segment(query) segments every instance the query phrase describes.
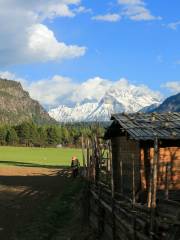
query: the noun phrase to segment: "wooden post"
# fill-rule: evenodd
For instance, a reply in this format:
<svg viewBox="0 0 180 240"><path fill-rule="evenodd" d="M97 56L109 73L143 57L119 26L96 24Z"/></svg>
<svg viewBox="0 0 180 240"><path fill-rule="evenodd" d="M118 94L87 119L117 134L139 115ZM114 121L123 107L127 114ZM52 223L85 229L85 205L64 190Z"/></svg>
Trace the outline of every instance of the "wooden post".
<svg viewBox="0 0 180 240"><path fill-rule="evenodd" d="M94 145L95 149L95 155L94 153L95 161L95 183L97 184L99 180L99 170L100 172L99 165L99 156L98 141L97 136L95 136L95 145L94 143L95 147Z"/></svg>
<svg viewBox="0 0 180 240"><path fill-rule="evenodd" d="M115 204L114 200L115 196L114 181L114 165L112 159L112 153L110 143L109 145L109 153L110 159L111 175L111 193L112 201L111 199L112 203L111 201L112 211L112 230L113 240L116 240L116 228L115 215L114 211L115 211L114 207L115 208L114 204Z"/></svg>
<svg viewBox="0 0 180 240"><path fill-rule="evenodd" d="M141 160L140 165L140 169L141 185L141 191L143 191L147 190L147 181L145 175L145 153L144 148L141 148L140 151L140 158Z"/></svg>
<svg viewBox="0 0 180 240"><path fill-rule="evenodd" d="M89 144L89 139L87 139L87 176L88 182L90 179L90 157Z"/></svg>
<svg viewBox="0 0 180 240"><path fill-rule="evenodd" d="M170 163L167 163L166 166L166 176L165 191L165 199L168 200L169 198L169 183L170 177L171 167Z"/></svg>
<svg viewBox="0 0 180 240"><path fill-rule="evenodd" d="M153 174L153 161L150 156L150 149L148 149L148 152L146 148L146 150L147 152L145 153L148 155L146 162L148 159L149 163L149 170L148 185L148 208L151 208L152 200L152 190Z"/></svg>
<svg viewBox="0 0 180 240"><path fill-rule="evenodd" d="M151 165L150 174L149 184L148 193L148 208L152 207L151 206L152 196L152 167Z"/></svg>
<svg viewBox="0 0 180 240"><path fill-rule="evenodd" d="M109 158L109 152L107 150L106 159L106 183L108 186L108 178L109 180L108 176L108 172Z"/></svg>
<svg viewBox="0 0 180 240"><path fill-rule="evenodd" d="M111 151L111 149L110 151L110 157L111 171L111 188L112 198L114 198L114 169L113 165L114 165L112 160ZM109 148L110 149L110 145Z"/></svg>
<svg viewBox="0 0 180 240"><path fill-rule="evenodd" d="M92 154L91 158L92 164L92 170L93 180L95 184L96 182L96 159L95 152L94 148L93 150L94 146L92 146Z"/></svg>
<svg viewBox="0 0 180 240"><path fill-rule="evenodd" d="M153 186L152 191L153 189L152 194L152 208L156 208L156 201L157 185L157 167L159 155L158 142L158 140L156 136L154 143L154 151L153 166L153 181L152 188Z"/></svg>
<svg viewBox="0 0 180 240"><path fill-rule="evenodd" d="M132 158L132 196L133 194L132 199L133 200L132 203L134 206L135 202L135 158L134 160L135 156L132 152L132 156L131 154Z"/></svg>
<svg viewBox="0 0 180 240"><path fill-rule="evenodd" d="M152 193L151 197L152 195L151 202L151 214L150 231L153 236L153 234L155 218L156 199L157 189L157 167L159 154L158 143L158 138L156 137L154 141L154 149L153 166L153 170L152 187Z"/></svg>
<svg viewBox="0 0 180 240"><path fill-rule="evenodd" d="M133 209L136 201L135 200L135 157L134 153L131 154L132 160L132 205ZM136 238L136 215L134 214L133 219L133 233L134 231L133 235L133 239L135 240ZM132 211L132 213L134 213L136 212Z"/></svg>
<svg viewBox="0 0 180 240"><path fill-rule="evenodd" d="M86 173L86 167L85 158L84 145L84 138L82 134L81 141L82 148L83 162L83 177L85 177Z"/></svg>
<svg viewBox="0 0 180 240"><path fill-rule="evenodd" d="M122 158L120 158L120 177L121 181L120 190L121 194L123 194L123 165Z"/></svg>

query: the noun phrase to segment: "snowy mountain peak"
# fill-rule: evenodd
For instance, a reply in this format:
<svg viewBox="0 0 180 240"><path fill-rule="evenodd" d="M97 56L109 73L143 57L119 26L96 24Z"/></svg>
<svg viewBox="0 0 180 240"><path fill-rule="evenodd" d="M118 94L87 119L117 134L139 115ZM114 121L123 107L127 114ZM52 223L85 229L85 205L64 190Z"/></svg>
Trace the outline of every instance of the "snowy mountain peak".
<svg viewBox="0 0 180 240"><path fill-rule="evenodd" d="M161 100L160 96L144 86L139 86L131 85L122 80L114 85L109 87L109 88L99 101L95 102L89 101L82 102L75 105L75 107L68 107L63 105L51 110L49 113L51 117L55 118L58 122L89 121L109 121L111 114L115 113L126 112L136 112L140 110L145 107L149 106L153 104L160 104Z"/></svg>
<svg viewBox="0 0 180 240"><path fill-rule="evenodd" d="M97 106L99 104L95 103L88 103L82 104L76 103L78 104L74 107L68 107L63 105L49 111L49 115L53 117L55 119L60 122L77 122L86 121L86 119L90 112L94 110Z"/></svg>

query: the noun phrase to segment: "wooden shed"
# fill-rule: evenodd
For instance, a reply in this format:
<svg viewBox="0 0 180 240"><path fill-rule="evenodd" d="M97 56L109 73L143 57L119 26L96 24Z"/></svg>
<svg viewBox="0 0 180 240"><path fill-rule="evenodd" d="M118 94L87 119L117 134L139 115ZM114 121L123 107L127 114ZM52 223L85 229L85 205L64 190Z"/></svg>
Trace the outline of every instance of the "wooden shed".
<svg viewBox="0 0 180 240"><path fill-rule="evenodd" d="M156 202L156 198L160 198L180 200L180 113L151 113L149 114L139 113L133 114L114 114L111 119L112 123L105 133L105 138L111 140L112 148L112 163L114 186L114 190L133 199L133 201L148 203L149 207Z"/></svg>

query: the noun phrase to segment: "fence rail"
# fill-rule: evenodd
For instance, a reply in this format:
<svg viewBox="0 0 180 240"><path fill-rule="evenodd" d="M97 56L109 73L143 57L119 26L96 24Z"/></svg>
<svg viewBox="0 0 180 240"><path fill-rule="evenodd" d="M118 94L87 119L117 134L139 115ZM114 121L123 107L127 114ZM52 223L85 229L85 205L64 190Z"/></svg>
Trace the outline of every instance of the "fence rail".
<svg viewBox="0 0 180 240"><path fill-rule="evenodd" d="M90 184L90 218L91 224L98 233L99 239L118 240L132 239L145 240L152 239L175 240L179 240L180 238L179 232L180 226L180 212L174 212L175 210L180 209L180 203L173 201L167 200L163 200L158 203L155 211L154 224L152 230L151 221L151 209L146 205L139 204L137 203L133 204L132 201L128 201L120 196L122 200L112 199L111 190L106 187L103 183L99 182L98 184ZM164 209L168 209L169 210L165 213Z"/></svg>
<svg viewBox="0 0 180 240"><path fill-rule="evenodd" d="M83 148L85 175L89 185L89 196L88 200L89 202L88 206L89 212L88 214L91 227L97 232L97 239L110 240L152 240L150 239L159 240L180 240L180 203L175 201L169 200L172 193L173 194L178 196L179 191L171 193L169 186L168 178L164 180L167 186L165 191L157 190L157 186L153 186L155 193L151 199L153 204L149 204L149 202L136 201L136 193L133 187L134 192L131 197L130 197L122 191L116 193L114 186L112 154L111 151L111 142L103 143L94 135L88 142L82 144ZM157 179L152 175L152 183L157 184ZM85 152L88 154L85 158ZM161 200L161 193L163 197ZM134 178L132 176L133 181L134 183ZM85 151L85 147L87 147L86 151ZM154 164L156 165L157 160ZM158 171L157 165L156 170ZM156 172L153 174L157 175Z"/></svg>

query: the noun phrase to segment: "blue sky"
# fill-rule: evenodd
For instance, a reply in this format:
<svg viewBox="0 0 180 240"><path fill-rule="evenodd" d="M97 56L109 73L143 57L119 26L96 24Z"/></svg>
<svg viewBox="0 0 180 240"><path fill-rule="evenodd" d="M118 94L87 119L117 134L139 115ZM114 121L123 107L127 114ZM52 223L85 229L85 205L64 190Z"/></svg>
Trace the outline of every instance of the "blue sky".
<svg viewBox="0 0 180 240"><path fill-rule="evenodd" d="M26 86L33 96L38 94L37 92L33 94L32 86L36 89L36 83L44 81L44 86L52 80L54 76L67 77L70 85L79 85L93 78L98 77L113 82L125 77L131 84L137 85L144 84L154 91L160 91L163 95L167 96L176 92L180 91L180 17L179 13L180 5L180 0L108 0L53 0L37 1L33 0L28 5L21 0L14 1L5 1L0 4L0 19L7 27L3 27L0 34L2 41L0 48L0 71L2 76L8 76L12 78L26 82ZM15 4L15 13L12 19L9 18L9 11L13 10L13 4ZM39 33L43 39L38 44ZM60 90L60 95L67 94ZM65 48L58 44L64 43ZM59 99L57 92L55 98ZM41 101L41 96L37 99Z"/></svg>

